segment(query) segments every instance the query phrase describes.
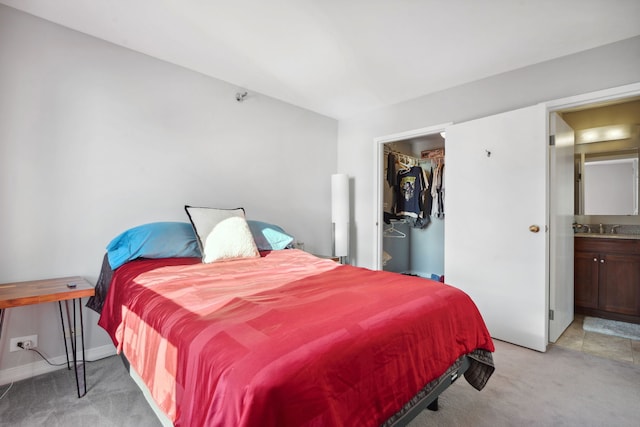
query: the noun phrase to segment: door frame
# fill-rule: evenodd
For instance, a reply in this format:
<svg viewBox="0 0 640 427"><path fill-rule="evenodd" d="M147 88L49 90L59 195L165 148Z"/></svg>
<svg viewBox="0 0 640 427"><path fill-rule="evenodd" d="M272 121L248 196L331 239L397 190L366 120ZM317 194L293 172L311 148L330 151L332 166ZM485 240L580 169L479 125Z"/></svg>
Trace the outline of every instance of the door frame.
<svg viewBox="0 0 640 427"><path fill-rule="evenodd" d="M439 133L445 131L446 127L450 126L453 122L449 122L440 124L387 135L381 136L374 138L374 157L375 161L374 174L374 193L373 197L374 205L374 218L373 223L374 247L373 254L374 262L373 269L378 270L382 270L383 237L383 206L384 154L384 144L422 137ZM445 151L446 149L446 137L445 139Z"/></svg>
<svg viewBox="0 0 640 427"><path fill-rule="evenodd" d="M640 96L640 82L626 85L597 91L543 102L541 103L546 106L548 113L594 104L616 101L637 96Z"/></svg>
<svg viewBox="0 0 640 427"><path fill-rule="evenodd" d="M629 98L640 96L640 82L583 94L553 100L541 103L546 108L547 126L547 142L549 139L550 133L549 122L551 114L556 112L589 105L619 101ZM547 239L547 257L548 261L547 272L546 308L547 312L547 336L548 336L551 321L550 316L550 298L551 294L557 291L553 287L555 283L550 276L552 270L551 266L557 260L551 259L550 252L550 239ZM549 222L551 212L550 205L551 187L553 184L550 178L550 171L547 167L547 225ZM573 283L564 285L573 287ZM567 259L574 259L570 255Z"/></svg>

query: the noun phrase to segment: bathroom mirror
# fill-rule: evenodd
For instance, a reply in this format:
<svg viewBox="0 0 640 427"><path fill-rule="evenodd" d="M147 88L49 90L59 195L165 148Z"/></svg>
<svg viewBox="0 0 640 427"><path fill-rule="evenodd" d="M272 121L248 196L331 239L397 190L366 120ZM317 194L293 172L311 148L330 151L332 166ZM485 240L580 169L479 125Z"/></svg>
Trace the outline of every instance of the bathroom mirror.
<svg viewBox="0 0 640 427"><path fill-rule="evenodd" d="M576 159L577 177L577 185L576 192L580 201L576 205L576 214L589 215L638 215L639 178L638 173L638 154L636 150L631 152L617 152L586 154L578 155Z"/></svg>

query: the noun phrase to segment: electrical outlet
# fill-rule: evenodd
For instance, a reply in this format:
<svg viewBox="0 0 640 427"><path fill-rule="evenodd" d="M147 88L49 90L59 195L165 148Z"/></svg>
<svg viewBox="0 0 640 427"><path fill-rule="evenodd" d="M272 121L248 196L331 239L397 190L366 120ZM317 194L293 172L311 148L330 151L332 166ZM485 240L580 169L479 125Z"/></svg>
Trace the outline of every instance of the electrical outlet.
<svg viewBox="0 0 640 427"><path fill-rule="evenodd" d="M25 349L18 347L18 343L22 342L23 343L27 341L31 341L31 348L33 348L37 347L38 343L38 336L36 335L29 335L31 336L27 336L12 338L10 340L10 345L9 347L11 352L21 351Z"/></svg>

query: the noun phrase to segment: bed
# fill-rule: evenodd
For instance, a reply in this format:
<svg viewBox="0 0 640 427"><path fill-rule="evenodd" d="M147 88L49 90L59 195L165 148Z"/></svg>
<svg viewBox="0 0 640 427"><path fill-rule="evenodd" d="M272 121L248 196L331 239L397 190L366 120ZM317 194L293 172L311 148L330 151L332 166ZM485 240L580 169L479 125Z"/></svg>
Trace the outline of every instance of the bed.
<svg viewBox="0 0 640 427"><path fill-rule="evenodd" d="M482 390L494 370L492 358L493 342L475 305L466 294L452 286L421 278L339 264L296 249L259 250L258 255L208 263L197 257L134 258L112 270L105 258L92 308L101 313L98 324L108 332L116 347L143 381L154 402L175 426L354 426L403 425L426 406L433 407L439 394L462 373L471 385Z"/></svg>

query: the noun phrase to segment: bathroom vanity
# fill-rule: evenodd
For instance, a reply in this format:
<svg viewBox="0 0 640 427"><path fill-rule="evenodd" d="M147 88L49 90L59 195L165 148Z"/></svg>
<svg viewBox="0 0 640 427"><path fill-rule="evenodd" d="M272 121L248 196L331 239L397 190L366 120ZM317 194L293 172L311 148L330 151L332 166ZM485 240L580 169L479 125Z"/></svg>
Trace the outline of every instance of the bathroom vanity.
<svg viewBox="0 0 640 427"><path fill-rule="evenodd" d="M574 282L575 312L587 315L634 323L640 323L640 235L632 235L581 233L575 235Z"/></svg>

